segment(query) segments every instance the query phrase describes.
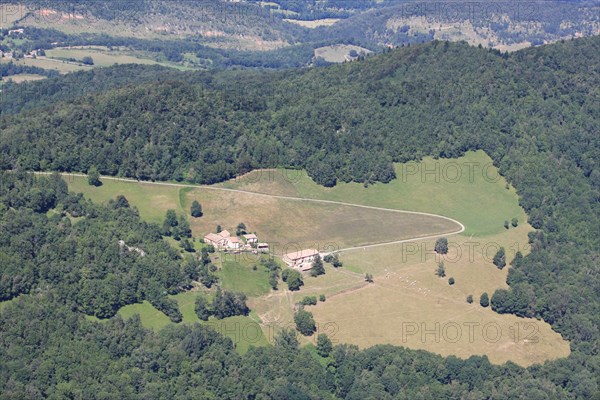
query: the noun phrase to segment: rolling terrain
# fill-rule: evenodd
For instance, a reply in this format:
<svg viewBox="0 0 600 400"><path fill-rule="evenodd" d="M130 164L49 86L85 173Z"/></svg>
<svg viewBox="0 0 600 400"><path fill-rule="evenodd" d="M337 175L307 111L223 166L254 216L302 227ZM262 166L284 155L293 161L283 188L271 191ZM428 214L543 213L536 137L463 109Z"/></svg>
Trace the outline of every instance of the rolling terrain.
<svg viewBox="0 0 600 400"><path fill-rule="evenodd" d="M600 215L598 137L599 38L592 36L506 53L461 43L437 42L409 46L340 65L287 71L177 71L159 66L124 65L77 72L38 81L3 85L0 124L0 362L0 398L316 398L320 399L517 398L595 399L600 388L598 362L600 315L598 261ZM203 243L186 238L191 200L205 201L206 215L192 222L195 235L228 218L229 229L245 219L272 237L289 235L296 240L334 235L349 246L339 253L341 268L326 263L324 276L306 277L299 291L288 290L280 280L278 290L270 289L276 264L213 253L201 259ZM248 315L198 323L196 298L223 300L212 279L218 277L223 287L247 293ZM402 239L411 228L430 237L428 227L449 218L458 224L448 232L448 252L444 257L433 253L435 238ZM280 229L265 209L301 220L302 230ZM98 187L88 185L84 177L70 179L70 172L114 177ZM423 212L444 218L403 222L410 212ZM313 321L335 346L305 328ZM263 332L258 341L247 333L259 324ZM396 243L374 243L390 233ZM239 308L242 297L233 297L230 307ZM356 218L357 227L338 220ZM67 182L84 196L69 193ZM372 229L375 224L385 229L385 236ZM477 327L471 341L469 326Z"/></svg>

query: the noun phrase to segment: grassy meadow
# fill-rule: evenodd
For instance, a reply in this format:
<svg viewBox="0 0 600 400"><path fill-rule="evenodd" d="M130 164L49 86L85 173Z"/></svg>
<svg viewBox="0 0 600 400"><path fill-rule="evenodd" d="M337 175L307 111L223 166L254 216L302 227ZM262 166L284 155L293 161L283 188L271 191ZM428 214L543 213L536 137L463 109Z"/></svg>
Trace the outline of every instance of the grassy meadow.
<svg viewBox="0 0 600 400"><path fill-rule="evenodd" d="M503 231L503 222L515 217L522 221L526 221L526 215L519 205L515 190L507 184L492 164L492 160L483 151L469 152L464 156L456 159L434 159L426 156L420 163L412 162L395 165L397 179L387 184L377 183L366 188L360 183L340 183L332 188L326 188L318 185L302 171L286 170L259 170L219 185L225 187L271 194L330 200L394 209L427 212L454 218L464 224L466 228L465 234L480 237L493 235Z"/></svg>
<svg viewBox="0 0 600 400"><path fill-rule="evenodd" d="M493 363L515 362L520 365L529 365L569 355L569 344L542 321L497 314L479 304L481 293L486 292L491 296L497 288L505 288L509 266L501 270L493 265L492 258L500 246L505 247L509 265L517 250L528 254L528 234L532 229L518 203L517 193L498 173L485 152L469 152L463 157L451 160L426 158L420 163L396 164L397 179L387 184L375 184L365 188L362 184L342 183L333 188L319 187L303 171L281 170L256 171L213 187L176 187L105 179L102 187L90 187L82 177L66 178L72 190L82 192L93 200L105 202L119 194L124 194L145 220L160 223L167 209L172 208L187 214L192 200L200 200L205 216L190 221L195 236L202 236L219 224L231 231L242 221L263 240L275 243L297 243L301 248L313 243L335 243L341 248L359 246L339 254L344 266L337 270L326 264L326 274L317 278L306 276L301 291L291 293L282 282L276 292L269 287L267 274L252 256L214 254L214 259L222 285L226 288L247 293L252 314L235 321L228 334L236 339L236 323L260 323L264 335L256 343L246 340L239 343L240 351L252 344L264 344L280 327L293 326L294 305L306 295L326 295L326 301L307 308L314 314L320 333L325 332L337 343L352 343L362 347L386 343L466 358L472 355L487 355ZM375 247L360 247L368 243L377 243L455 231L457 226L446 219L355 207L351 204L439 214L461 221L467 229L461 234L449 236L449 253L441 258L433 252L435 239L426 239ZM146 303L123 308L120 313L126 316L138 311L147 326L156 329L167 323L165 316ZM194 291L176 296L186 322L197 321L193 309ZM339 201L346 205L284 199L257 194ZM438 261L444 261L446 275L443 279L434 274ZM518 218L518 227L504 228L504 221ZM369 284L363 279L366 273L373 274L374 282ZM253 193L216 190L212 188L238 189ZM314 337L301 339L306 344L314 343ZM475 299L471 305L466 300L468 294ZM456 281L452 286L448 282L450 276Z"/></svg>

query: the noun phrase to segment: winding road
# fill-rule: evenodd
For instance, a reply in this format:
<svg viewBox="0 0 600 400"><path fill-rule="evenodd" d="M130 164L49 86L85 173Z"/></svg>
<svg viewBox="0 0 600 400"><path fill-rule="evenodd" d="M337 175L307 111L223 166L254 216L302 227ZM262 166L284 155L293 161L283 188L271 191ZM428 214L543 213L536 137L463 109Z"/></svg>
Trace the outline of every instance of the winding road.
<svg viewBox="0 0 600 400"><path fill-rule="evenodd" d="M406 214L420 215L441 218L453 222L459 226L458 230L441 234L422 236L407 239L378 243L374 244L337 249L336 253L404 243L420 240L427 240L447 236L459 234L465 231L465 226L460 222L449 217L431 213L402 210L371 206L337 201L288 196L268 194L264 193L203 185L184 184L178 183L143 181L139 181L135 179L106 176L101 176L101 179L124 182L128 182L162 186L188 188L194 188L218 191L240 193L279 199L294 201L312 202L324 204L330 204L397 213ZM84 174L72 173L63 173L62 176L67 176L88 177ZM52 172L35 172L35 174L42 175L50 175Z"/></svg>

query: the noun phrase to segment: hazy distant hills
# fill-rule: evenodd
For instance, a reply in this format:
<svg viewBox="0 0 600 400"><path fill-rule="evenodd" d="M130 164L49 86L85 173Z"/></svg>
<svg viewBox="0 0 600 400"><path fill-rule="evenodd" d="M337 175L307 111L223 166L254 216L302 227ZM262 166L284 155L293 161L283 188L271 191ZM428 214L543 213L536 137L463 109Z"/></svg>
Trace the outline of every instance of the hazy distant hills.
<svg viewBox="0 0 600 400"><path fill-rule="evenodd" d="M45 30L33 32L27 30L14 41L8 29L0 30L2 50L6 52L16 47L25 52L38 48L93 45L125 48L122 52L164 63L170 63L192 68L227 68L232 66L279 68L305 66L329 62L349 61L372 51L378 52L385 48L437 40L460 41L506 51L572 38L598 34L600 7L594 0L518 2L510 1L488 2L449 2L382 0L343 0L305 1L281 0L268 2L251 0L232 1L220 0L76 0L70 1L29 0L16 4L4 4L1 10L5 28L33 27ZM344 47L327 47L338 44L348 45Z"/></svg>

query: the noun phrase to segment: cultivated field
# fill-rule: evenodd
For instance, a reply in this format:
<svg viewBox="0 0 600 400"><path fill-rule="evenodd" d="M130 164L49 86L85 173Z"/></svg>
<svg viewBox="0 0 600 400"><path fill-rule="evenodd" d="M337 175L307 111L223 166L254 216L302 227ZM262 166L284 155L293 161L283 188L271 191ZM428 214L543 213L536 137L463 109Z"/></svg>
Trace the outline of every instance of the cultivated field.
<svg viewBox="0 0 600 400"><path fill-rule="evenodd" d="M392 209L428 212L456 219L467 227L462 234L449 236L450 251L442 260L433 253L435 238L366 248L361 245L456 230L456 225L445 219L335 204L293 200L241 192L216 190L205 187L180 187L105 180L100 188L89 187L83 178L70 179L71 188L101 202L123 193L139 209L142 217L154 222L161 222L166 209L171 208L187 213L192 200L198 199L202 204L205 215L192 221L194 235L204 234L218 224L233 231L238 222L242 221L263 240L282 242L298 242L301 247L311 242L335 242L342 248L359 246L339 253L344 266L337 270L326 264L326 274L317 278L305 277L305 284L299 292L289 292L282 283L278 291L272 291L266 284L266 271L251 269L256 261L240 255L215 260L223 269L219 272L223 286L248 293L254 321L260 321L265 340L283 326L292 325L295 304L306 295L326 295L326 302L308 308L315 316L321 332L327 332L336 343L352 343L364 348L381 342L432 351L440 354L457 356L486 355L495 363L512 361L523 366L569 355L569 345L543 321L519 318L513 315L499 315L479 305L479 297L485 291L491 296L496 288L506 288L507 268L500 270L492 264L492 257L500 246L505 247L509 264L517 250L528 253L527 234L531 231L514 189L506 183L484 152L470 152L461 158L450 160L425 159L421 163L396 164L397 179L388 184L375 184L366 188L359 184L342 184L330 189L318 186L301 171L279 170L257 171L214 187L274 195L326 200ZM154 319L151 305L134 305L143 311L142 320ZM439 278L434 273L438 261L445 261L446 278ZM518 218L518 227L504 228L504 221ZM193 298L188 306L186 320L193 319ZM374 283L368 285L364 280L365 272L374 275ZM466 303L467 295L473 295L474 303ZM454 286L447 283L450 276L455 279Z"/></svg>
<svg viewBox="0 0 600 400"><path fill-rule="evenodd" d="M73 190L84 194L96 201L105 202L121 193L140 210L140 215L150 221L161 223L168 208L175 209L187 215L192 201L197 200L202 204L204 216L198 219L190 218L193 234L199 238L214 230L217 225L234 232L238 223L244 222L250 231L257 232L261 241L271 243L271 249L278 255L308 247L315 247L321 250L333 250L434 235L459 231L460 226L453 221L433 216L372 209L352 206L276 198L248 193L243 193L200 188L182 188L144 183L120 182L106 179L101 187L90 187L83 177L67 178Z"/></svg>
<svg viewBox="0 0 600 400"><path fill-rule="evenodd" d="M302 26L306 28L316 28L320 26L330 26L336 23L341 20L338 18L322 18L324 19L310 20L285 19L283 19L287 22L293 23Z"/></svg>
<svg viewBox="0 0 600 400"><path fill-rule="evenodd" d="M438 159L426 158L420 163L395 164L397 179L387 184L377 183L366 188L360 183L340 183L333 188L325 188L314 183L304 171L282 170L266 170L256 171L217 186L271 194L330 200L394 209L418 211L433 213L456 219L466 226L465 235L484 236L492 235L503 231L503 222L515 217L522 221L526 218L524 211L518 206L518 199L515 192L498 173L491 160L483 151L467 153L464 157L453 159Z"/></svg>
<svg viewBox="0 0 600 400"><path fill-rule="evenodd" d="M95 67L106 67L118 64L137 64L174 66L167 63L162 63L145 57L140 53L138 57L136 52L124 48L111 50L105 47L99 46L91 47L67 48L57 48L46 51L47 58L62 60L73 58L77 60L81 60L87 56L92 57Z"/></svg>
<svg viewBox="0 0 600 400"><path fill-rule="evenodd" d="M315 57L319 57L323 58L327 62L339 63L350 60L349 54L351 50L355 50L358 53L364 52L366 55L372 52L365 48L359 46L351 45L340 45L335 45L327 46L315 49L314 52Z"/></svg>
<svg viewBox="0 0 600 400"><path fill-rule="evenodd" d="M33 74L16 74L18 75L13 75L3 78L7 81L11 81L15 83L20 83L29 81L33 81L45 79L45 77L41 75Z"/></svg>
<svg viewBox="0 0 600 400"><path fill-rule="evenodd" d="M17 65L22 65L33 66L50 70L55 70L62 74L83 70L89 70L93 68L92 66L88 66L78 63L69 62L58 60L52 59L45 57L41 58L40 57L36 58L26 58L17 60L13 60L13 63Z"/></svg>

